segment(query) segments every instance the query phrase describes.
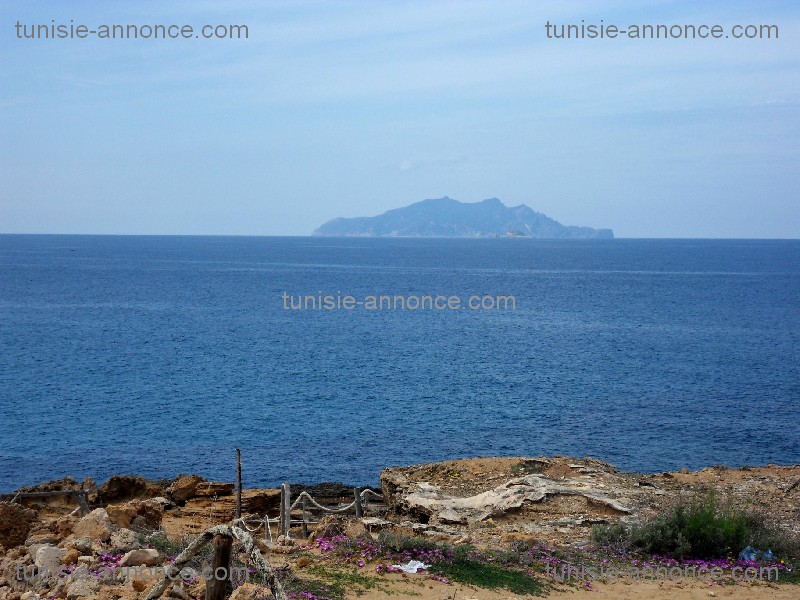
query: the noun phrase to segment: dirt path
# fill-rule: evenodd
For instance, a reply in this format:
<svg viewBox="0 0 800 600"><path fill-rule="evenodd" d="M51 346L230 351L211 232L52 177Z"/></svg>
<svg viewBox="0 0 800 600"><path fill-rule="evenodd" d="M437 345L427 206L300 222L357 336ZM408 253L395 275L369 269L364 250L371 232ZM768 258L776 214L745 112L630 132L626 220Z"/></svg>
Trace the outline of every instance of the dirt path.
<svg viewBox="0 0 800 600"><path fill-rule="evenodd" d="M800 585L789 585L777 586L759 583L749 583L710 586L703 582L641 581L619 581L614 583L594 583L591 590L574 587L563 586L558 590L552 590L544 597L550 600L705 600L711 598L722 598L730 600L797 600L800 596ZM410 576L404 579L398 576L386 577L387 588L367 590L361 595L348 594L348 599L373 600L403 599L430 600L531 600L532 596L521 596L504 591L494 591L458 585L447 585L419 576Z"/></svg>

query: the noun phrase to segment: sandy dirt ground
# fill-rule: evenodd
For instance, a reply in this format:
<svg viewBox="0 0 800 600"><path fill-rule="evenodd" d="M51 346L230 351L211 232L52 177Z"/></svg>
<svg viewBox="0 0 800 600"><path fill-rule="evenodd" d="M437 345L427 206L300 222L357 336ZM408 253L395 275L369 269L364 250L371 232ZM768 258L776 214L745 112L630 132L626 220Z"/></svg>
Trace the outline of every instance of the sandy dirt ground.
<svg viewBox="0 0 800 600"><path fill-rule="evenodd" d="M550 600L704 600L711 598L722 598L730 600L798 600L800 596L800 586L794 585L778 586L760 583L747 583L710 586L704 582L672 581L618 581L614 583L593 583L592 589L564 586L549 591L544 597ZM389 587L382 590L369 590L359 595L349 593L348 598L367 600L409 599L424 600L520 600L524 598L530 600L532 596L521 596L502 591L488 590L466 586L441 584L423 577L410 576L404 580L397 576L386 577Z"/></svg>

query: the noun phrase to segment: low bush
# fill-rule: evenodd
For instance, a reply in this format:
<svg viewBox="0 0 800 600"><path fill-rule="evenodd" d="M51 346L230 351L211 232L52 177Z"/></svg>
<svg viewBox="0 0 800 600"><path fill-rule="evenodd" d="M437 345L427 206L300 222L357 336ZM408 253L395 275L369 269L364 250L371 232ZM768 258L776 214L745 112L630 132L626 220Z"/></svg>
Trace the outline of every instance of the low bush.
<svg viewBox="0 0 800 600"><path fill-rule="evenodd" d="M678 559L709 559L736 556L745 546L751 546L764 550L772 550L776 555L786 557L797 556L800 546L796 540L767 523L763 516L753 511L747 511L719 501L715 494L711 493L690 503L679 503L664 513L645 523L630 527L620 526L595 526L592 531L592 539L594 543L616 549L631 550Z"/></svg>

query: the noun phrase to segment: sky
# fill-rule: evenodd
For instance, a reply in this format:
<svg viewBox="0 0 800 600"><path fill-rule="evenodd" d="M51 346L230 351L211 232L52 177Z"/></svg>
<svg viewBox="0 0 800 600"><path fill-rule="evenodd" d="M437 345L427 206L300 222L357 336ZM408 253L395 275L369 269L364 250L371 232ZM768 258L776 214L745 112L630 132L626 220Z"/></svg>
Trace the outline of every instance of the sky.
<svg viewBox="0 0 800 600"><path fill-rule="evenodd" d="M709 2L654 0L564 1L318 0L156 2L0 1L0 233L307 235L330 218L374 215L427 198L447 196L471 203L495 196L511 206L523 203L566 224L613 228L617 237L800 238L800 2ZM779 39L711 40L547 39L545 24L601 24L662 24L779 25ZM180 40L18 39L16 24L109 24L248 25L248 39Z"/></svg>

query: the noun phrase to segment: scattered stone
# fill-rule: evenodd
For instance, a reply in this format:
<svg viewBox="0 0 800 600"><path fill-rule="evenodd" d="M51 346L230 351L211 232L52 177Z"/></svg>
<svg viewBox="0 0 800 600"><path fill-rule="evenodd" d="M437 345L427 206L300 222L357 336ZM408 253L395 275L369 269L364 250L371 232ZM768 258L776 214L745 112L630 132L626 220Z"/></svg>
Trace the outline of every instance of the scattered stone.
<svg viewBox="0 0 800 600"><path fill-rule="evenodd" d="M57 572L62 560L66 553L66 550L52 545L41 545L36 551L34 557L34 563L40 570Z"/></svg>
<svg viewBox="0 0 800 600"><path fill-rule="evenodd" d="M59 537L42 524L34 527L29 533L25 543L26 546L41 545L56 545L59 541Z"/></svg>
<svg viewBox="0 0 800 600"><path fill-rule="evenodd" d="M325 515L320 521L315 529L310 536L311 540L322 538L329 539L335 536L342 535L344 534L345 528L343 520L341 517L334 515Z"/></svg>
<svg viewBox="0 0 800 600"><path fill-rule="evenodd" d="M75 525L79 522L79 518L71 515L67 515L54 520L50 525L50 529L54 534L60 538L65 538L73 533Z"/></svg>
<svg viewBox="0 0 800 600"><path fill-rule="evenodd" d="M393 526L393 522L377 517L364 517L361 521L371 534L375 531L379 531Z"/></svg>
<svg viewBox="0 0 800 600"><path fill-rule="evenodd" d="M187 589L188 593L191 598L203 598L205 595L206 587L206 583L204 578L197 574L192 580L187 583Z"/></svg>
<svg viewBox="0 0 800 600"><path fill-rule="evenodd" d="M146 579L135 577L130 577L129 582L134 591L139 592L144 592L148 587L148 582Z"/></svg>
<svg viewBox="0 0 800 600"><path fill-rule="evenodd" d="M112 523L122 528L129 528L132 520L138 515L137 511L135 507L129 503L124 504L108 505L106 508L107 513Z"/></svg>
<svg viewBox="0 0 800 600"><path fill-rule="evenodd" d="M188 595L180 583L175 583L169 591L168 596L172 598L176 598L179 600L188 600L189 596Z"/></svg>
<svg viewBox="0 0 800 600"><path fill-rule="evenodd" d="M136 550L132 550L123 556L119 563L120 567L150 566L154 566L158 564L160 560L160 555L158 551L154 549L140 549Z"/></svg>
<svg viewBox="0 0 800 600"><path fill-rule="evenodd" d="M105 542L109 540L112 532L112 523L105 509L99 508L94 510L83 518L75 525L74 534L77 537L88 537L92 539Z"/></svg>
<svg viewBox="0 0 800 600"><path fill-rule="evenodd" d="M99 579L93 576L85 568L80 568L72 573L68 579L66 595L68 600L76 600L80 598L93 598L100 587L100 583Z"/></svg>
<svg viewBox="0 0 800 600"><path fill-rule="evenodd" d="M458 524L463 523L464 519L460 514L453 509L446 509L439 512L437 516L440 522L445 523L451 523Z"/></svg>
<svg viewBox="0 0 800 600"><path fill-rule="evenodd" d="M247 582L237 588L230 596L230 600L265 600L270 594L264 589L252 583Z"/></svg>
<svg viewBox="0 0 800 600"><path fill-rule="evenodd" d="M141 546L137 539L136 535L132 530L123 528L111 534L109 544L112 550L124 553L134 550L139 549Z"/></svg>
<svg viewBox="0 0 800 600"><path fill-rule="evenodd" d="M74 548L69 548L64 554L61 560L61 564L69 566L78 564L78 559L80 558L80 554L78 550Z"/></svg>
<svg viewBox="0 0 800 600"><path fill-rule="evenodd" d="M89 537L84 536L74 539L71 543L72 548L75 548L82 555L91 555L93 550L93 540Z"/></svg>
<svg viewBox="0 0 800 600"><path fill-rule="evenodd" d="M197 486L201 483L207 482L204 478L195 474L190 475L179 475L177 479L167 488L166 492L176 504L181 505L192 498L196 496Z"/></svg>
<svg viewBox="0 0 800 600"><path fill-rule="evenodd" d="M374 540L370 532L369 532L361 521L353 521L348 524L345 530L345 535L352 539L363 539L369 541Z"/></svg>

